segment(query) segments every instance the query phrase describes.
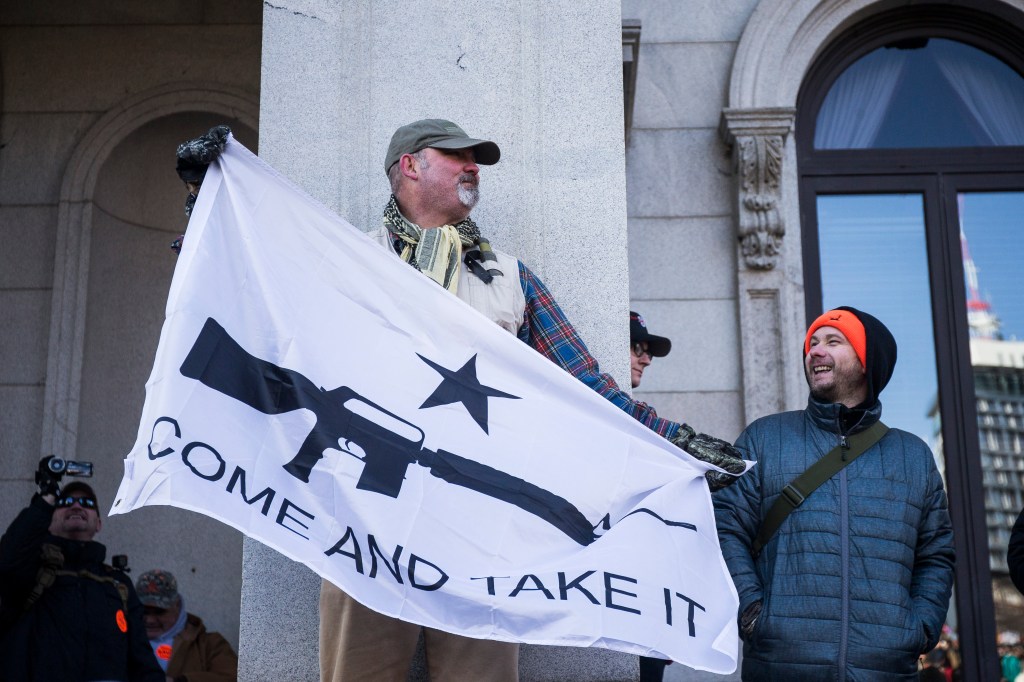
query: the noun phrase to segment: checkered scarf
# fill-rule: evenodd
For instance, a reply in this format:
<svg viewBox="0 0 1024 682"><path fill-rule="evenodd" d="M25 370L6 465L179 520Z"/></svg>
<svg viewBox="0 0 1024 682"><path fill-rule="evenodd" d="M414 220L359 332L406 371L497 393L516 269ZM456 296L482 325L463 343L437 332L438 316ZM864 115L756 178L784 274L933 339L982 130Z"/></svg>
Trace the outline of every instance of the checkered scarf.
<svg viewBox="0 0 1024 682"><path fill-rule="evenodd" d="M488 284L503 272L492 266L484 267L483 263L496 263L497 259L487 240L481 237L479 228L471 218L467 218L454 225L446 225L435 228L424 229L405 218L399 209L393 194L384 210L383 225L401 246L400 257L405 261L451 292L457 294L459 266L465 248L465 262L472 273Z"/></svg>

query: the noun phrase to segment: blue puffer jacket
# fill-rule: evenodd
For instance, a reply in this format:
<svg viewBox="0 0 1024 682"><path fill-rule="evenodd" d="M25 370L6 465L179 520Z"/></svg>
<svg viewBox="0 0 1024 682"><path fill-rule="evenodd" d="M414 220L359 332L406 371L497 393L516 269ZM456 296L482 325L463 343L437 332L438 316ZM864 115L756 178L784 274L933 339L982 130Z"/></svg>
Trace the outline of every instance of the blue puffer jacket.
<svg viewBox="0 0 1024 682"><path fill-rule="evenodd" d="M841 404L822 404L811 398L806 410L773 415L756 421L743 432L736 445L759 462L755 468L730 487L715 494L714 502L722 550L740 597L740 613L760 599L764 608L744 649L742 679L799 681L917 680L916 657L936 645L946 614L952 586L954 556L952 532L943 485L929 448L917 436L891 428L881 440L810 495L801 506L792 512L755 562L749 549L768 510L786 485L839 443ZM862 431L879 419L882 405L877 401L847 433Z"/></svg>

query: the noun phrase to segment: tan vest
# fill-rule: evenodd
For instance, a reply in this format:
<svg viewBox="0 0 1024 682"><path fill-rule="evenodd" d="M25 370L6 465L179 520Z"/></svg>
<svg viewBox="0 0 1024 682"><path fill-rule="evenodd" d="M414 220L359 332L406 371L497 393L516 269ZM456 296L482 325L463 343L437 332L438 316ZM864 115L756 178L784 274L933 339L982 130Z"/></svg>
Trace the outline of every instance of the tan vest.
<svg viewBox="0 0 1024 682"><path fill-rule="evenodd" d="M503 275L494 277L491 283L487 284L470 272L463 261L460 266L457 296L472 307L511 333L516 334L524 319L525 307L525 299L520 280L517 259L497 250L493 250ZM391 243L392 237L386 228L381 227L367 233L371 238L397 256Z"/></svg>

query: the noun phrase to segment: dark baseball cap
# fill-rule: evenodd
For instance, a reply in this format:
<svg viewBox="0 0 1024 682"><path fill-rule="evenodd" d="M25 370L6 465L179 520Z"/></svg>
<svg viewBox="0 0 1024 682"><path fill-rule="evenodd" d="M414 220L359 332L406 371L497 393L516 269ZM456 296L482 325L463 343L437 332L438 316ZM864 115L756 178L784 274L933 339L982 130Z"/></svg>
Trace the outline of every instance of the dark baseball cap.
<svg viewBox="0 0 1024 682"><path fill-rule="evenodd" d="M403 154L411 154L428 147L438 149L455 150L469 148L473 148L476 163L484 165L493 165L500 160L500 148L492 141L470 138L461 127L450 121L439 119L424 119L399 127L393 135L387 151L384 165L385 175Z"/></svg>
<svg viewBox="0 0 1024 682"><path fill-rule="evenodd" d="M93 500L97 505L97 514L98 512L98 499L92 487L86 483L79 481L72 481L61 488L61 493L60 497L74 496L87 497Z"/></svg>
<svg viewBox="0 0 1024 682"><path fill-rule="evenodd" d="M647 329L645 319L638 313L630 310L630 340L632 344L643 342L648 343L648 350L653 357L664 357L671 351L671 342L668 338L650 334Z"/></svg>

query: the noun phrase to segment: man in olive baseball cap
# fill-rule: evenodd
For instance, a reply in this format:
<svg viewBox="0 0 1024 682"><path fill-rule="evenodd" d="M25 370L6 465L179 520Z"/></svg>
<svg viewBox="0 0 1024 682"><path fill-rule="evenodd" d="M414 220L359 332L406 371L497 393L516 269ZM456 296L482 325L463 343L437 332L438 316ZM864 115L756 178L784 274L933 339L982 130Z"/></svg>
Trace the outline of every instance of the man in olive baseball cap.
<svg viewBox="0 0 1024 682"><path fill-rule="evenodd" d="M412 154L426 148L449 150L473 149L476 163L483 165L494 165L500 160L500 148L492 141L470 138L464 130L453 122L441 119L422 119L398 128L393 135L387 151L384 167L385 174L388 174L392 166L405 154Z"/></svg>
<svg viewBox="0 0 1024 682"><path fill-rule="evenodd" d="M480 166L497 164L501 152L495 142L469 137L461 127L444 119L424 119L402 126L393 134L383 163L393 192L383 212L381 226L367 235L378 244L567 371L652 430L699 457L739 474L746 468L739 452L723 441L697 434L690 426L659 418L654 410L623 391L611 376L604 373L539 277L515 257L492 247L470 215L479 200ZM518 644L466 637L396 619L368 609L329 581L322 582L320 605L320 671L323 682L375 682L382 679L405 680L421 634L431 679L483 682L515 682L518 678Z"/></svg>

